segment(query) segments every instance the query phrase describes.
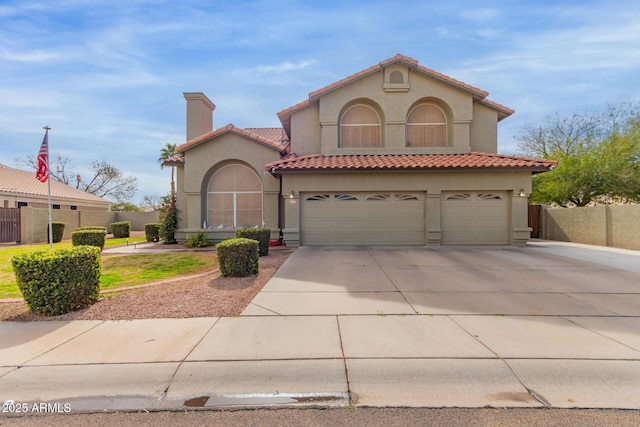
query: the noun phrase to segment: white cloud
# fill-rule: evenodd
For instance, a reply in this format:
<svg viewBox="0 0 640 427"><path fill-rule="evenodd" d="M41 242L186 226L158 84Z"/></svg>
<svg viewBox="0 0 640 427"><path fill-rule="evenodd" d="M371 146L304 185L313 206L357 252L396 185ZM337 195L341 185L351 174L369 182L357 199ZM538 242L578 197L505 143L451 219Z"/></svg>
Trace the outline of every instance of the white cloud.
<svg viewBox="0 0 640 427"><path fill-rule="evenodd" d="M36 63L45 63L57 60L61 57L57 52L50 52L39 50L16 52L16 51L4 48L0 48L0 60L19 62Z"/></svg>
<svg viewBox="0 0 640 427"><path fill-rule="evenodd" d="M282 62L278 64L272 65L260 65L250 69L246 70L237 70L236 73L241 74L279 74L286 73L292 71L296 71L301 70L307 68L312 65L315 61L306 60L295 63L288 61Z"/></svg>

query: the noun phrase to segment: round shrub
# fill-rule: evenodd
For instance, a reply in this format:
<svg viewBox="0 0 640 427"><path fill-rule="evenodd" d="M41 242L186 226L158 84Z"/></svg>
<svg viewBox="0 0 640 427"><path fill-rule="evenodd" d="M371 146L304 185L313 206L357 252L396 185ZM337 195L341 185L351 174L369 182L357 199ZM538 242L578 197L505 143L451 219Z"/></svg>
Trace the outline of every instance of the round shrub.
<svg viewBox="0 0 640 427"><path fill-rule="evenodd" d="M235 235L239 238L246 238L255 240L259 242L259 255L264 256L268 255L269 248L270 234L270 229L266 228L243 228L236 230Z"/></svg>
<svg viewBox="0 0 640 427"><path fill-rule="evenodd" d="M14 256L11 260L18 286L22 293L27 304L32 312L48 315L57 315L80 309L90 305L98 300L101 269L100 251L97 247L89 246L79 246L69 249L60 249L52 251L40 251L27 253Z"/></svg>
<svg viewBox="0 0 640 427"><path fill-rule="evenodd" d="M144 225L145 235L146 241L149 242L155 242L159 241L160 237L160 227L163 225L160 223L149 223Z"/></svg>
<svg viewBox="0 0 640 427"><path fill-rule="evenodd" d="M247 276L258 273L259 265L259 255L258 242L252 239L240 238L236 238L226 240L216 245L216 250L222 276L241 277Z"/></svg>
<svg viewBox="0 0 640 427"><path fill-rule="evenodd" d="M74 231L72 234L72 245L75 246L87 245L99 247L101 251L105 244L106 234L107 234L105 229L95 229L93 230L86 230Z"/></svg>
<svg viewBox="0 0 640 427"><path fill-rule="evenodd" d="M128 221L123 221L119 222L115 222L110 224L112 232L114 238L126 238L130 237L130 233L131 223Z"/></svg>
<svg viewBox="0 0 640 427"><path fill-rule="evenodd" d="M52 226L51 231L52 229L53 238L52 243L57 243L62 241L64 233L65 227L65 223L63 222L52 222L51 224ZM49 236L49 232L48 223L47 226L47 230L48 242L50 241Z"/></svg>

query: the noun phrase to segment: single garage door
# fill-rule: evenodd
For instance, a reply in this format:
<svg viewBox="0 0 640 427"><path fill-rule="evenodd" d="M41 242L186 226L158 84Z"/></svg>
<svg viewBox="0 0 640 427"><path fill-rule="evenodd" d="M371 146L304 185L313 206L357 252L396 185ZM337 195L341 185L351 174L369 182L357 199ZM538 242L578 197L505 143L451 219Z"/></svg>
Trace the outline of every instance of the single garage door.
<svg viewBox="0 0 640 427"><path fill-rule="evenodd" d="M442 245L498 245L509 244L509 220L508 197L506 192L452 192L443 194L441 214Z"/></svg>
<svg viewBox="0 0 640 427"><path fill-rule="evenodd" d="M337 193L323 192L321 193L303 193L301 209L301 237L303 245L423 245L425 232L424 205L424 193L355 193L351 192Z"/></svg>

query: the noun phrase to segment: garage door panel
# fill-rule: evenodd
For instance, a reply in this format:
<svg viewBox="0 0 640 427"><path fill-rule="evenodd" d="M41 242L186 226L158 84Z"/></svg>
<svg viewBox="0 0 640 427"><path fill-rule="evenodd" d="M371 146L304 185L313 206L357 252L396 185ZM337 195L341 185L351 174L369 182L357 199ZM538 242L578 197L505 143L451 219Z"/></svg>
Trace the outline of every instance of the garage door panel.
<svg viewBox="0 0 640 427"><path fill-rule="evenodd" d="M442 231L442 244L449 245L500 245L509 243L509 213L507 201L507 192L484 192L472 192L444 193L443 198L441 215Z"/></svg>
<svg viewBox="0 0 640 427"><path fill-rule="evenodd" d="M306 245L340 244L347 245L385 245L394 244L420 245L424 244L424 197L419 193L414 194L402 193L323 193L316 195L303 195L301 218L302 243Z"/></svg>

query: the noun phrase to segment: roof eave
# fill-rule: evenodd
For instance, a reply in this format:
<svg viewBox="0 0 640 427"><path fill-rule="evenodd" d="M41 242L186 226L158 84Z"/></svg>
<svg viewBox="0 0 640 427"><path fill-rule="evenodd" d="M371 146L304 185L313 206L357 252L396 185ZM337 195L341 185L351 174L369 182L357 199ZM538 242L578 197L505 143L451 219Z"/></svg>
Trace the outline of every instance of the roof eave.
<svg viewBox="0 0 640 427"><path fill-rule="evenodd" d="M276 146L275 142L267 140L259 136L243 130L234 126L233 124L228 124L228 125L203 135L185 143L176 148L176 152L182 154L186 151L206 142L224 135L228 133L232 133L245 138L259 143L267 147L275 150L284 155L286 147L280 147ZM180 163L184 163L183 159Z"/></svg>
<svg viewBox="0 0 640 427"><path fill-rule="evenodd" d="M532 166L515 167L489 166L481 167L434 167L390 168L349 168L337 167L333 168L313 167L301 167L293 169L273 167L267 168L270 173L275 176L285 173L307 173L320 172L324 173L329 172L392 172L431 171L435 172L478 171L513 172L521 172L526 171L534 173L542 173L552 170L552 168L548 168Z"/></svg>

